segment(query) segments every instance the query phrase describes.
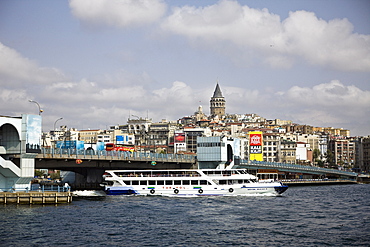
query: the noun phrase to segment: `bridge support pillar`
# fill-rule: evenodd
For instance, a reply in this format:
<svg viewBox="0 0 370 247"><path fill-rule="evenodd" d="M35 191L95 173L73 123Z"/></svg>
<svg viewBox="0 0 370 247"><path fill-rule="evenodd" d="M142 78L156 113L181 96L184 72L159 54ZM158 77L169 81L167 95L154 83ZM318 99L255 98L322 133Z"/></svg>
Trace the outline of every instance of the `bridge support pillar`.
<svg viewBox="0 0 370 247"><path fill-rule="evenodd" d="M35 156L37 155L23 154L20 159L21 177L34 177L35 161Z"/></svg>
<svg viewBox="0 0 370 247"><path fill-rule="evenodd" d="M101 169L87 168L83 168L75 171L75 181L73 185L72 183L72 189L79 189L77 190L84 189L101 189L103 188L98 185L103 182L103 175L105 170Z"/></svg>

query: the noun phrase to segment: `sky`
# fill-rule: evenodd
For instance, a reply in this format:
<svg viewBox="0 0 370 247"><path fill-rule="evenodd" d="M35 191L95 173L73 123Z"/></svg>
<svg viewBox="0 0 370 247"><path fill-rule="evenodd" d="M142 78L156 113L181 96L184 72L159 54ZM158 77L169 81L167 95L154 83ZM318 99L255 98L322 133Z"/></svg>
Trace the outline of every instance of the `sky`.
<svg viewBox="0 0 370 247"><path fill-rule="evenodd" d="M38 0L0 0L0 116L19 116L23 114L38 114L38 106L28 100L37 101L42 109L42 131L48 131L61 125L79 129L106 129L113 125L126 124L129 118L148 117L157 123L163 119L174 120L194 114L200 104L205 114L210 114L209 103L218 82L226 102L226 112L230 114L257 114L267 119L291 120L295 123L321 127L329 127L349 129L352 136L370 136L370 0L280 0L241 1L223 0L219 1L197 0L81 0L60 1Z"/></svg>

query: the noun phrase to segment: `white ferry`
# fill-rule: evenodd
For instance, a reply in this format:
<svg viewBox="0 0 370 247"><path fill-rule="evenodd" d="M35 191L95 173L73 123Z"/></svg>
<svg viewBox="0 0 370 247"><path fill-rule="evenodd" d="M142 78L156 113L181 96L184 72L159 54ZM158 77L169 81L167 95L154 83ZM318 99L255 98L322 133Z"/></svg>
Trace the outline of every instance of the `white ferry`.
<svg viewBox="0 0 370 247"><path fill-rule="evenodd" d="M280 182L259 182L257 177L248 173L246 169L205 169L195 170L107 170L104 175L105 183L101 185L104 186L107 195L149 195L172 196L223 196L246 195L279 195L286 191L288 187Z"/></svg>

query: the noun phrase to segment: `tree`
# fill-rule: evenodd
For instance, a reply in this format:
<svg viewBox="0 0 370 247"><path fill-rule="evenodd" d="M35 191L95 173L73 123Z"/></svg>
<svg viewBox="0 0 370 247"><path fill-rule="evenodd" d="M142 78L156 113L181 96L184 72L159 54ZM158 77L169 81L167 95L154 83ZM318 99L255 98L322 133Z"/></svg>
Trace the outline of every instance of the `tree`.
<svg viewBox="0 0 370 247"><path fill-rule="evenodd" d="M321 153L319 149L314 149L313 152L313 160L314 164L319 161L321 160L319 159L318 158L320 157Z"/></svg>
<svg viewBox="0 0 370 247"><path fill-rule="evenodd" d="M326 154L326 159L329 164L329 167L335 168L336 167L337 169L337 164L335 164L334 155L329 149Z"/></svg>
<svg viewBox="0 0 370 247"><path fill-rule="evenodd" d="M36 177L40 177L44 175L44 173L40 170L36 169L34 173L35 178Z"/></svg>

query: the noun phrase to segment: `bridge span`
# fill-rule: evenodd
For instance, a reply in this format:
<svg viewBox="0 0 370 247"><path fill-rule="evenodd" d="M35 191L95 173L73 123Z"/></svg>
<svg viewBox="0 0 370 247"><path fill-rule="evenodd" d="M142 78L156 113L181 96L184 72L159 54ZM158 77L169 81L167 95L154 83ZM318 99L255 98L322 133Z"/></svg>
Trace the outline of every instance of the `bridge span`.
<svg viewBox="0 0 370 247"><path fill-rule="evenodd" d="M173 154L143 153L137 152L107 151L103 150L99 151L89 150L61 149L47 149L43 148L40 153L35 156L35 169L44 169L70 171L75 173L74 181L66 181L75 189L101 189L100 185L103 181L103 175L106 170L116 169L123 170L130 170L153 169L161 170L168 169L192 169L196 168L196 157L191 155ZM19 155L14 155L13 162L18 164Z"/></svg>

